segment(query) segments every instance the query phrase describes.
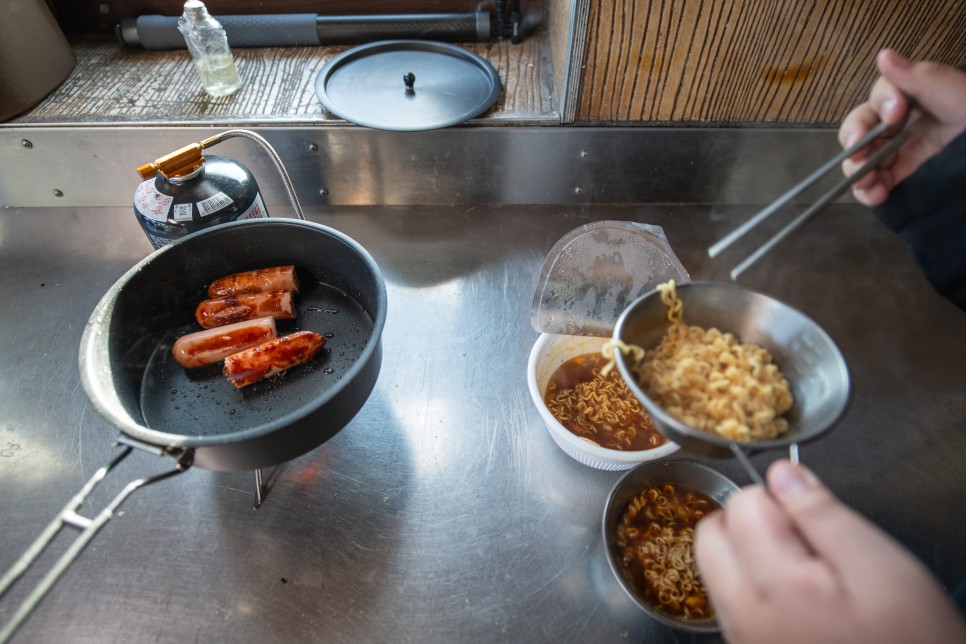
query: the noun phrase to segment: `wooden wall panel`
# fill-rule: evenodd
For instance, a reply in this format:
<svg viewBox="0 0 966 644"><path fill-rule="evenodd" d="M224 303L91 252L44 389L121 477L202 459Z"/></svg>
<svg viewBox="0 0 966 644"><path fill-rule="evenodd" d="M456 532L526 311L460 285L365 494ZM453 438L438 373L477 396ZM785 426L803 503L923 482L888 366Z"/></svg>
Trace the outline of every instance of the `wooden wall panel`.
<svg viewBox="0 0 966 644"><path fill-rule="evenodd" d="M586 48L575 121L584 124L619 123L728 124L797 123L838 123L851 108L864 100L876 75L873 56L883 46L892 46L907 56L937 60L956 65L966 63L966 6L958 0L631 0L590 0Z"/></svg>

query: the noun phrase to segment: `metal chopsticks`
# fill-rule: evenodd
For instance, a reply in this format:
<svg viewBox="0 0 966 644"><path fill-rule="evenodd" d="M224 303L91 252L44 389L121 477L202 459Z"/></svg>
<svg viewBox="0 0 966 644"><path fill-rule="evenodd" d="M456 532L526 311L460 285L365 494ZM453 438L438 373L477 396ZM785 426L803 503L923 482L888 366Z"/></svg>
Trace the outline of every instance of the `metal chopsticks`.
<svg viewBox="0 0 966 644"><path fill-rule="evenodd" d="M829 191L731 270L730 275L732 282L773 247L848 189L854 183L876 167L929 121L933 118L924 113L915 120L909 123L850 176L843 179ZM838 154L768 206L709 248L709 257L714 258L796 196L811 186L831 171L837 169L843 161L865 147L890 128L888 124L881 122L853 145Z"/></svg>

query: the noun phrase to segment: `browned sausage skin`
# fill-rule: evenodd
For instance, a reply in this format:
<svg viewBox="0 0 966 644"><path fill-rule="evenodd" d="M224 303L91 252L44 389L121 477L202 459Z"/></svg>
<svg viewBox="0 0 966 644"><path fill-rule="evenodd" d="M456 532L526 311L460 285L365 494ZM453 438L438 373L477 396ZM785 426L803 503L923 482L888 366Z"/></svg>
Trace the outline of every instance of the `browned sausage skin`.
<svg viewBox="0 0 966 644"><path fill-rule="evenodd" d="M313 358L325 344L325 339L319 334L309 331L300 331L261 344L257 346L226 357L222 373L235 387L240 388L279 373Z"/></svg>
<svg viewBox="0 0 966 644"><path fill-rule="evenodd" d="M261 317L269 316L277 320L295 318L297 313L294 304L293 291L277 291L275 292L259 293L207 299L201 302L196 309L195 316L199 324L206 329Z"/></svg>
<svg viewBox="0 0 966 644"><path fill-rule="evenodd" d="M172 348L173 357L184 368L197 368L218 362L230 355L276 338L277 333L274 319L270 316L217 327L185 335L177 339Z"/></svg>
<svg viewBox="0 0 966 644"><path fill-rule="evenodd" d="M299 292L299 286L294 265L289 265L242 272L220 278L211 283L208 290L208 297L214 298L274 291L291 291L295 293Z"/></svg>

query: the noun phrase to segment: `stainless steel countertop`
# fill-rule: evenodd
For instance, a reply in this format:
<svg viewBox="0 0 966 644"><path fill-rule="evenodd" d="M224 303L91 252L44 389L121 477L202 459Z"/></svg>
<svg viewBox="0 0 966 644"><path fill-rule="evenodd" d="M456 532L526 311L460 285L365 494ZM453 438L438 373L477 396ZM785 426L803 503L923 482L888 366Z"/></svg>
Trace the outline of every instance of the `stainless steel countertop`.
<svg viewBox="0 0 966 644"><path fill-rule="evenodd" d="M352 422L329 443L267 473L271 490L261 508L253 510L254 476L195 470L135 493L68 571L14 638L14 642L155 641L672 642L690 639L631 612L602 561L599 531L605 497L620 474L592 470L570 459L553 444L529 398L525 381L526 357L538 334L530 327L530 303L540 266L552 245L569 230L596 219L631 219L661 225L694 279L726 279L726 267L707 260L704 249L753 212L744 206L343 207L308 212L309 218L344 231L368 249L385 273L390 302L382 371L370 400ZM899 240L857 205L842 204L818 217L745 275L742 281L798 307L829 331L848 359L855 384L854 401L840 426L802 450L802 458L844 499L909 547L950 587L966 579L964 472L966 448L966 315L931 291ZM113 456L116 431L92 409L80 385L77 364L78 341L92 308L112 283L151 250L128 208L6 209L0 211L0 569L7 569L88 477ZM129 480L171 467L167 459L137 452L92 495L95 512ZM0 622L5 622L43 570L31 570L0 603ZM734 462L722 460L712 464L743 485L748 478ZM761 471L780 454L762 453L752 459Z"/></svg>

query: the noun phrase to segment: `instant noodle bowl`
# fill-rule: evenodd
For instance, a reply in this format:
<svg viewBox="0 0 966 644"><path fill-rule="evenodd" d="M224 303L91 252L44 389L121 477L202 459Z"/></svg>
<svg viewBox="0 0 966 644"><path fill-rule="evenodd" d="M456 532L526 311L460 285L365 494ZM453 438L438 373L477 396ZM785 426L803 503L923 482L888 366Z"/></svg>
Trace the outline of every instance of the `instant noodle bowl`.
<svg viewBox="0 0 966 644"><path fill-rule="evenodd" d="M531 397L545 424L552 439L570 457L585 465L599 469L616 471L630 468L640 463L666 457L680 448L670 440L649 449L633 451L606 448L580 437L568 429L552 414L545 401L548 384L559 367L577 356L598 353L605 339L597 337L571 336L542 334L534 345L529 358L527 378Z"/></svg>

